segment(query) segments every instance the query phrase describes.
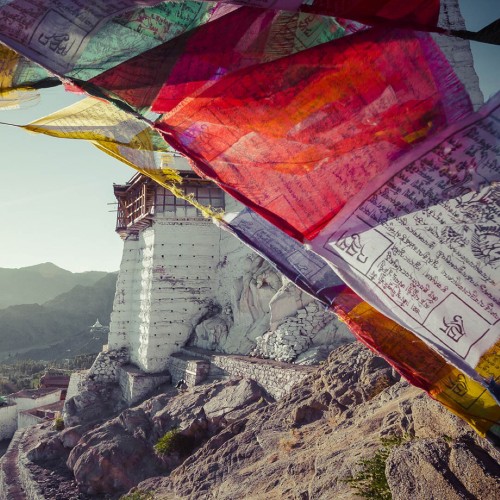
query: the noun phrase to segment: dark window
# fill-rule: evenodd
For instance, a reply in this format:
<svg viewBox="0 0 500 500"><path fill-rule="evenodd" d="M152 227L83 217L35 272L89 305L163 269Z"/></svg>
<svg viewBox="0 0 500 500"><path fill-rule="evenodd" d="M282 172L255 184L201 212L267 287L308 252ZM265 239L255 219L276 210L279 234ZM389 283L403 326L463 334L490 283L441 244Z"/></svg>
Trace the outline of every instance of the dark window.
<svg viewBox="0 0 500 500"><path fill-rule="evenodd" d="M172 212L177 216L182 217L201 217L201 213L187 201L173 196L169 191L161 187L156 188L155 203L155 213ZM218 188L203 186L186 186L182 188L185 194L192 194L199 203L206 206L210 206L214 208L224 208L224 192Z"/></svg>

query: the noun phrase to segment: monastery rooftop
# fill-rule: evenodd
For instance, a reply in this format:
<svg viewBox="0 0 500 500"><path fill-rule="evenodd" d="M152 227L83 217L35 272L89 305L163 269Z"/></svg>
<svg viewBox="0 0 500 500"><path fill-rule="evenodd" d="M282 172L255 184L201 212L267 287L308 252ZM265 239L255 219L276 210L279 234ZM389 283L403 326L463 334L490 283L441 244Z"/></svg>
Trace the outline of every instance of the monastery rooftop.
<svg viewBox="0 0 500 500"><path fill-rule="evenodd" d="M63 400L50 404L26 410L21 411L20 413L33 415L37 417L42 418L52 419L57 412L62 412L63 408L64 402Z"/></svg>

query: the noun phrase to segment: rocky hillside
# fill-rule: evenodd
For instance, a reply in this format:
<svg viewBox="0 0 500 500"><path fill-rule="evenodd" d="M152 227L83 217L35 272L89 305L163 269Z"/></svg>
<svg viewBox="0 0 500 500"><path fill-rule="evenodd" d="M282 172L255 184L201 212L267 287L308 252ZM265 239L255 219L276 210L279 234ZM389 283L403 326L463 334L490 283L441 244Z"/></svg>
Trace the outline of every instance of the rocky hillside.
<svg viewBox="0 0 500 500"><path fill-rule="evenodd" d="M42 426L26 432L22 438L19 453L39 498L58 499L118 498L137 485L127 497L131 499L329 499L366 497L384 499L500 499L500 454L459 420L420 391L401 380L384 361L356 343L338 348L315 374L283 400L273 403L254 382L242 379L220 381L179 393L173 388L103 423L95 422L58 432Z"/></svg>
<svg viewBox="0 0 500 500"><path fill-rule="evenodd" d="M42 305L34 304L16 305L0 310L0 355L6 352L34 348L45 348L80 334L88 334L89 326L93 324L98 317L103 324L109 324L109 320L112 309L117 277L116 273L110 273L89 286L78 285ZM72 348L63 344L64 350Z"/></svg>
<svg viewBox="0 0 500 500"><path fill-rule="evenodd" d="M106 272L93 271L80 273L75 273L62 269L50 262L17 269L5 268L0 268L0 309L19 304L42 304L69 290L78 285L87 286L93 285L107 274Z"/></svg>

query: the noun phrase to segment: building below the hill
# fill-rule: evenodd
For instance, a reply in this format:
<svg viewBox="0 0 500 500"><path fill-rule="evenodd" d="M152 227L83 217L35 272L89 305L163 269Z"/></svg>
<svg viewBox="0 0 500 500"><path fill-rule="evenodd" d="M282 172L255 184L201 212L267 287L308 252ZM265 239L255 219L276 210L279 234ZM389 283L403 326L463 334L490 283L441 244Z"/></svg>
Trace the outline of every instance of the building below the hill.
<svg viewBox="0 0 500 500"><path fill-rule="evenodd" d="M10 439L18 429L31 425L55 418L57 412L61 412L63 405L65 393L65 388L59 387L42 387L38 389L28 389L22 390L4 397L6 404L0 407L0 441L6 439ZM47 405L51 406L51 411L42 410L42 408L48 409ZM36 419L26 415L36 416Z"/></svg>
<svg viewBox="0 0 500 500"><path fill-rule="evenodd" d="M308 350L320 346L334 346L351 338L347 328L317 302L288 282L263 259L231 235L221 230L187 201L175 197L167 190L139 173L125 185L114 185L118 206L117 231L125 241L110 327L108 346L110 350L126 349L134 366L147 373L159 373L167 369L169 357L187 345L222 353L247 355L256 348L257 338L279 332L275 339L276 348L271 350L268 357L282 361L294 361ZM183 178L182 189L186 195L194 197L200 204L229 212L240 210L240 206L215 185L196 176L181 156L173 159Z"/></svg>

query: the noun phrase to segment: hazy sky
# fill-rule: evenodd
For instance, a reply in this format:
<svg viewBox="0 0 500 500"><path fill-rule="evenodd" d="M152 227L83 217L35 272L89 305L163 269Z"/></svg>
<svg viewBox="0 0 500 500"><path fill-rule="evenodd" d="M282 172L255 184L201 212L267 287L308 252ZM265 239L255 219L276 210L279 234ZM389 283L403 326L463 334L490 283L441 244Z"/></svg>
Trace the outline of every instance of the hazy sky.
<svg viewBox="0 0 500 500"><path fill-rule="evenodd" d="M114 206L106 204L114 202L112 183L125 183L134 173L131 169L106 155L84 141L55 139L47 136L27 133L21 129L0 125L0 167L2 175L0 185L0 210L2 225L0 233L0 267L22 267L49 261L70 271L105 270L118 270L121 258L122 242L114 231L115 219ZM0 121L25 124L74 102L80 98L56 88L43 91L41 100L36 106L23 110L0 111ZM500 46L471 43L476 67L485 99L500 89ZM500 17L500 0L461 0L461 7L469 30L477 30Z"/></svg>

